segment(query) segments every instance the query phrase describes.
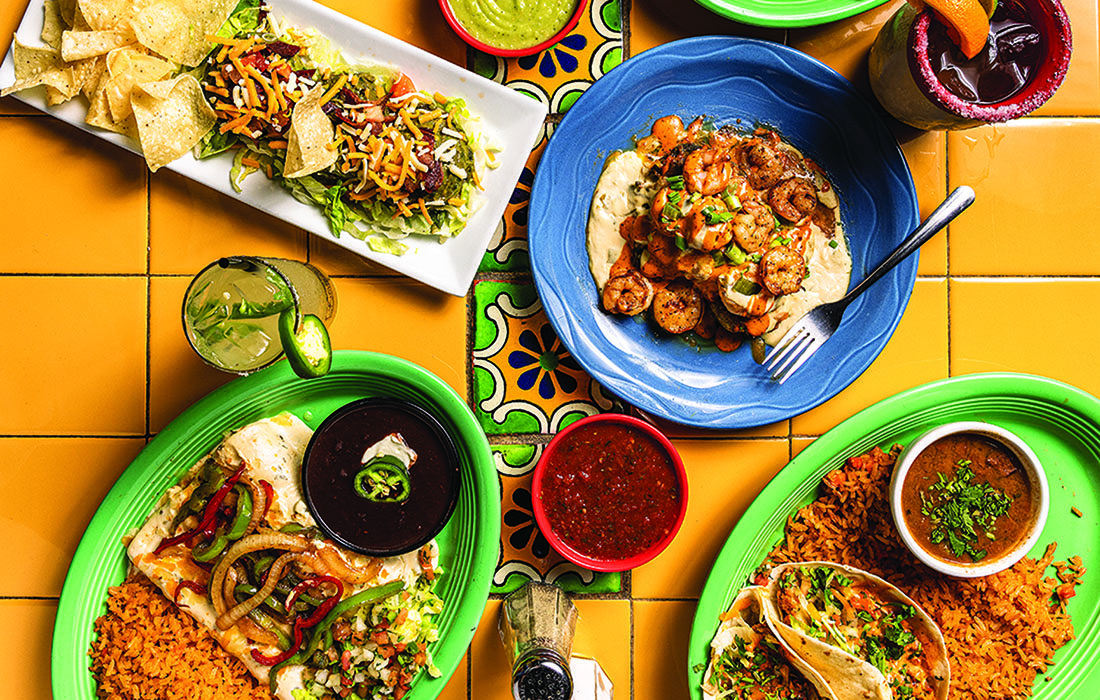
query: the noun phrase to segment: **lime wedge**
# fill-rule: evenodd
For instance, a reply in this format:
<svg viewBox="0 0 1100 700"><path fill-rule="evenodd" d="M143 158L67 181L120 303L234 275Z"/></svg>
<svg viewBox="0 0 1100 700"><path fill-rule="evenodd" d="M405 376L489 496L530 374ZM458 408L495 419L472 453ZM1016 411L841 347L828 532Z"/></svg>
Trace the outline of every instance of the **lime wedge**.
<svg viewBox="0 0 1100 700"><path fill-rule="evenodd" d="M279 333L284 352L291 367L298 376L304 378L311 378L323 376L330 370L332 357L331 344L327 329L319 317L312 314L303 315L296 326L296 310L292 308L281 312L279 319Z"/></svg>
<svg viewBox="0 0 1100 700"><path fill-rule="evenodd" d="M992 17L992 16L996 9L998 4L998 0L978 0L982 6L986 11L988 17Z"/></svg>

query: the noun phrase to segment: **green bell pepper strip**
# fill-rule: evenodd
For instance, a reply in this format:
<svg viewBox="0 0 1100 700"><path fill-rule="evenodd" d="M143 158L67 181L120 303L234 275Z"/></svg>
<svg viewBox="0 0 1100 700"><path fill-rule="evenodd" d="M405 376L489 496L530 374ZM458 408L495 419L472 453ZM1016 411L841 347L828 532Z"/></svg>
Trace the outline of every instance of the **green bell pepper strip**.
<svg viewBox="0 0 1100 700"><path fill-rule="evenodd" d="M225 533L219 528L213 537L207 541L198 543L192 548L191 555L194 560L200 562L209 562L216 558L225 550L228 545L229 539Z"/></svg>
<svg viewBox="0 0 1100 700"><path fill-rule="evenodd" d="M357 494L374 502L404 502L409 498L411 485L408 469L400 460L393 456L383 455L370 460L356 476L353 485Z"/></svg>
<svg viewBox="0 0 1100 700"><path fill-rule="evenodd" d="M405 581L398 580L379 586L366 589L335 605L314 627L309 645L306 649L297 649L294 653L283 658L279 658L271 665L270 676L270 688L274 694L277 683L277 673L282 667L292 664L303 663L311 657L321 646L322 641L335 621L339 617L364 605L381 601L405 589ZM296 622L295 626L296 636L301 634L301 628ZM254 649L253 658L257 657Z"/></svg>
<svg viewBox="0 0 1100 700"><path fill-rule="evenodd" d="M298 322L294 309L287 309L279 315L279 336L286 356L291 367L298 376L304 378L320 377L328 373L331 367L332 354L331 343L326 327L318 316L311 314L304 314Z"/></svg>
<svg viewBox="0 0 1100 700"><path fill-rule="evenodd" d="M251 519L253 511L253 502L250 490L239 483L234 488L237 493L237 505L235 514L226 533L226 537L230 540L236 540L241 538L244 534Z"/></svg>

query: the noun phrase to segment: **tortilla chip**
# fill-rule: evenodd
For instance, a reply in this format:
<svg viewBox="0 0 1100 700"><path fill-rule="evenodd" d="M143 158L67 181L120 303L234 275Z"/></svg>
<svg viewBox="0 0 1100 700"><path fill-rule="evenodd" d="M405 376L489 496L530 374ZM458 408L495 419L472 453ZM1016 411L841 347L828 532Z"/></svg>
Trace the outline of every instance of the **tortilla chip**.
<svg viewBox="0 0 1100 700"><path fill-rule="evenodd" d="M41 36L42 41L49 47L59 50L61 45L61 36L66 27L61 12L61 7L58 0L44 0L43 8L44 12L43 25Z"/></svg>
<svg viewBox="0 0 1100 700"><path fill-rule="evenodd" d="M123 22L129 15L129 0L77 0L77 4L82 15L93 30L112 30L121 29Z"/></svg>
<svg viewBox="0 0 1100 700"><path fill-rule="evenodd" d="M50 86L70 98L79 91L79 86L75 84L73 70L63 62L57 50L45 47L32 47L24 45L16 37L13 41L12 48L14 70L16 79L14 84L0 91L0 96L5 96L11 93L42 85Z"/></svg>
<svg viewBox="0 0 1100 700"><path fill-rule="evenodd" d="M133 112L130 103L131 93L136 84L159 81L168 76L176 68L174 64L149 55L141 50L128 47L124 47L110 52L107 57L108 70L110 77L104 86L112 118L117 121L123 120Z"/></svg>
<svg viewBox="0 0 1100 700"><path fill-rule="evenodd" d="M195 66L206 56L212 45L206 38L208 34L214 34L230 15L236 4L236 0L161 0L141 10L133 19L132 27L140 43L168 59L189 67Z"/></svg>
<svg viewBox="0 0 1100 700"><path fill-rule="evenodd" d="M131 104L137 125L138 138L150 171L154 171L171 162L191 149L216 123L216 115L205 99L199 82L190 74L183 74L174 79L137 85L131 94Z"/></svg>
<svg viewBox="0 0 1100 700"><path fill-rule="evenodd" d="M90 106L84 122L91 125L128 136L136 139L137 133L136 120L132 114L122 121L116 121L111 116L105 89L94 92L90 100ZM107 78L106 72L103 78Z"/></svg>
<svg viewBox="0 0 1100 700"><path fill-rule="evenodd" d="M330 147L334 138L334 127L328 116L322 111L321 102L324 92L323 86L318 85L297 102L292 112L289 131L286 159L283 176L287 178L301 177L324 169L330 166L337 160L338 154L336 150Z"/></svg>
<svg viewBox="0 0 1100 700"><path fill-rule="evenodd" d="M71 28L74 26L75 16L77 5L76 0L57 0L58 8L63 22L66 27Z"/></svg>
<svg viewBox="0 0 1100 700"><path fill-rule="evenodd" d="M65 61L70 62L104 54L114 49L133 43L134 39L133 33L129 31L108 30L82 31L66 30L62 35L61 56Z"/></svg>
<svg viewBox="0 0 1100 700"><path fill-rule="evenodd" d="M101 55L79 61L72 64L75 79L79 88L90 101L95 91L99 87L99 83L106 70L107 60L106 56Z"/></svg>

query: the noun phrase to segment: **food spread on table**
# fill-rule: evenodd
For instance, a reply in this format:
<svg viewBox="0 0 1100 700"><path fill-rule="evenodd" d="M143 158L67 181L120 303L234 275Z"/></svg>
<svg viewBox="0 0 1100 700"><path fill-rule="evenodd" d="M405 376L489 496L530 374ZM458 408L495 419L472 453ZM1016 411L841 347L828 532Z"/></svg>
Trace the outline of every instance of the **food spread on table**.
<svg viewBox="0 0 1100 700"><path fill-rule="evenodd" d="M409 76L391 66L352 63L316 29L291 26L258 0L140 3L81 0L74 7L56 0L47 0L42 48L13 43L16 82L1 94L45 85L51 106L67 102L82 93L89 101L86 123L135 138L152 172L192 151L200 160L231 150L234 154L229 180L238 193L245 176L260 170L298 200L321 208L333 235L350 234L380 253L403 254L408 247L399 240L415 233L444 240L460 234L476 206L482 175L494 160L463 99L418 91Z"/></svg>
<svg viewBox="0 0 1100 700"><path fill-rule="evenodd" d="M444 603L433 590L441 573L438 545L433 541L411 551L384 558L363 556L334 544L321 533L301 494L300 473L303 454L313 431L294 415L285 413L244 426L228 436L163 496L155 511L130 540L126 550L133 567L156 585L279 698L286 700L314 700L345 695L350 687L359 698L403 697L421 671L438 676L431 655L431 643L439 639L434 617L442 612Z"/></svg>
<svg viewBox="0 0 1100 700"><path fill-rule="evenodd" d="M691 333L725 351L735 350L746 336L774 343L812 307L841 298L847 288L852 264L840 218L838 197L822 169L772 130L758 128L749 133L699 117L685 127L679 116L669 115L655 121L648 136L638 140L634 149L616 152L608 158L595 189L588 218L586 243L591 271L606 312L631 316L646 314L667 334Z"/></svg>
<svg viewBox="0 0 1100 700"><path fill-rule="evenodd" d="M431 653L441 634L440 547L434 539L453 511L460 481L451 444L431 428L372 413L337 431L313 430L286 411L232 430L163 495L151 514L125 539L130 574L110 590L88 654L99 697L226 694L299 700L404 698L422 676L440 677ZM191 152L198 160L232 153L228 178L236 192L256 172L323 212L332 233L363 239L375 251L401 255L408 235L458 236L473 211L493 156L462 98L420 91L398 67L356 64L314 28L293 26L256 0L45 0L41 48L13 42L14 81L1 94L42 87L51 107L83 97L89 125L135 139L152 172ZM783 535L718 619L700 689L707 698L931 700L1026 697L1075 633L1068 606L1086 570L1077 551L1055 562L1057 543L997 574L974 579L953 579L922 566L902 542L891 519L888 484L900 447L854 456L823 477L818 497L789 516ZM776 131L666 115L632 148L609 155L595 187L583 240L600 305L608 313L649 319L663 332L730 353L747 338L772 344L811 309L845 294L852 266L837 193L825 171ZM556 537L595 562L636 558L676 532L684 508L683 470L656 438L620 424L567 434L548 460L540 503ZM969 564L997 559L1023 541L1033 520L1033 492L1016 456L997 443L966 433L939 439L916 459L900 497L907 524L923 547L945 561ZM959 17L930 31L930 54L940 57L938 78L960 98L982 104L1004 101L1026 87L1042 60L1036 20L1022 2L1010 0L984 8L961 2L978 21L961 34ZM566 23L575 0L545 0L518 20L493 16L493 2L455 0L455 14L482 27L480 39L519 46ZM280 310L278 332L298 377L323 377L332 369L330 341L318 317ZM375 552L346 534L399 542L392 552ZM331 470L304 473L308 444ZM426 534L417 529L420 520L439 527ZM332 521L319 516L326 497Z"/></svg>

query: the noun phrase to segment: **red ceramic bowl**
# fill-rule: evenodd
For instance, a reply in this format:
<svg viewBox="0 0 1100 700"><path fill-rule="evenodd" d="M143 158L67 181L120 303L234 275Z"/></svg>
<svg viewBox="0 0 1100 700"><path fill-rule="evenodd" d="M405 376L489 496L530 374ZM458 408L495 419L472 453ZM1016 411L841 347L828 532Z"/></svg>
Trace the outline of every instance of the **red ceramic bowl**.
<svg viewBox="0 0 1100 700"><path fill-rule="evenodd" d="M650 423L623 414L599 414L579 420L558 433L547 446L534 471L532 491L534 517L542 533L557 553L579 566L596 571L626 571L650 561L666 548L678 531L687 512L688 488L683 462L671 442Z"/></svg>
<svg viewBox="0 0 1100 700"><path fill-rule="evenodd" d="M516 49L508 49L496 47L486 43L476 38L459 22L454 13L450 0L436 0L447 22L456 33L469 45L479 50L492 55L504 57L518 57L536 54L552 46L560 41L575 28L585 11L587 0L578 0L575 10L562 29L551 37L533 46Z"/></svg>

